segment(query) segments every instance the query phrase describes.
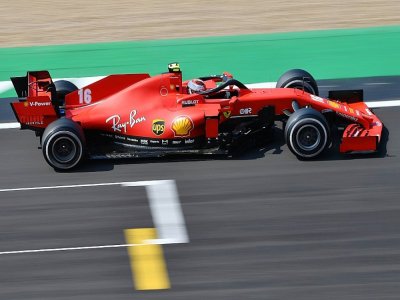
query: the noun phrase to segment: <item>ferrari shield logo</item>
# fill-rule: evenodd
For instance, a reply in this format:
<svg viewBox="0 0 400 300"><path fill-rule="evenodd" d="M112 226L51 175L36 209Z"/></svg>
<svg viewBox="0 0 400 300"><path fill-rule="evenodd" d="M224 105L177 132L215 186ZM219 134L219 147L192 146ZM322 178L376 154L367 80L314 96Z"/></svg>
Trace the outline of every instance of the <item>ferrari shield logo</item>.
<svg viewBox="0 0 400 300"><path fill-rule="evenodd" d="M165 121L160 119L156 119L158 120L153 120L152 126L152 130L154 134L158 136L164 133L165 127Z"/></svg>
<svg viewBox="0 0 400 300"><path fill-rule="evenodd" d="M231 111L227 111L223 112L224 117L228 119L231 115Z"/></svg>

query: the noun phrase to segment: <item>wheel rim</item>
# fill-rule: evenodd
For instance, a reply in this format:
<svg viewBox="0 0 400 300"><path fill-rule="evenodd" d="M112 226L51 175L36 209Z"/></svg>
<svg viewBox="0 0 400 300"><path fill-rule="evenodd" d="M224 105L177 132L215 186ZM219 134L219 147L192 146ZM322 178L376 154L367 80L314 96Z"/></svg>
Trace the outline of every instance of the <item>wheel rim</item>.
<svg viewBox="0 0 400 300"><path fill-rule="evenodd" d="M76 145L74 141L71 137L67 136L61 136L63 137L59 137L53 142L51 150L53 157L60 163L65 164L71 162L75 158L77 153L77 149Z"/></svg>
<svg viewBox="0 0 400 300"><path fill-rule="evenodd" d="M317 127L311 124L307 124L299 128L296 134L296 143L299 147L300 148L305 151L312 151L316 149L320 144L321 140L321 134Z"/></svg>

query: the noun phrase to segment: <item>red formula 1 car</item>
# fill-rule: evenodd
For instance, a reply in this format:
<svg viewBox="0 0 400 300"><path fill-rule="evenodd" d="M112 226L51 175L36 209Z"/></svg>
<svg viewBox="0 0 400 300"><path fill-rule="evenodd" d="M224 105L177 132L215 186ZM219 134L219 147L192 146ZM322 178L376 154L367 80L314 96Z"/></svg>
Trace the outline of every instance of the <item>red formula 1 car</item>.
<svg viewBox="0 0 400 300"><path fill-rule="evenodd" d="M329 99L319 97L317 84L310 74L303 70L295 69L287 72L277 81L277 88L250 89L227 73L219 76L210 76L183 82L179 64L169 64L169 72L152 77L146 74L111 75L80 89L67 81L53 81L47 71L28 72L26 76L11 78L20 100L11 104L21 128L34 130L40 138L43 154L47 162L55 169L66 170L75 167L86 157L144 157L186 153L214 154L231 153L236 149L253 141L268 140L276 120L284 121L284 137L289 148L298 158L307 159L318 157L331 143L332 131L341 135L340 152L367 152L376 151L381 138L383 124L365 105L362 98L362 90L340 91L330 92Z"/></svg>

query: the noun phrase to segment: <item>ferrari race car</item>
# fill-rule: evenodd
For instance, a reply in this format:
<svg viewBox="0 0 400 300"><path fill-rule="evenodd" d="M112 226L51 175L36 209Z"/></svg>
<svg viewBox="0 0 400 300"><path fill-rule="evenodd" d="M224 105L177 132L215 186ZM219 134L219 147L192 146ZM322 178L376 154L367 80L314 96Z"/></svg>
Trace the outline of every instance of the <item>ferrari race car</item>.
<svg viewBox="0 0 400 300"><path fill-rule="evenodd" d="M11 78L19 98L18 102L10 104L22 129L31 129L39 136L44 157L50 166L58 170L66 170L76 167L86 158L106 157L111 158L164 156L171 154L230 154L253 141L270 140L276 120L284 123L284 138L291 152L301 159L311 159L316 157L332 144L332 133L340 133L340 152L372 152L377 150L381 137L383 124L368 108L363 101L362 90L331 91L327 99L319 97L317 82L308 72L298 69L290 70L281 76L275 88L250 88L228 74L209 76L183 82L179 63L169 64L168 72L155 76L140 74L111 75L79 89L69 81L53 81L48 71L29 71L26 76Z"/></svg>

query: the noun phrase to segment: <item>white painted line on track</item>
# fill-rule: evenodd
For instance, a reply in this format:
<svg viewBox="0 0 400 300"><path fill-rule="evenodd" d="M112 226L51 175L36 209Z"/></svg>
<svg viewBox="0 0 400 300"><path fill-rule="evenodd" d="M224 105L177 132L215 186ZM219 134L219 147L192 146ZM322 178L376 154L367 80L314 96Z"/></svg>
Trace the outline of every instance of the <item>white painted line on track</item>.
<svg viewBox="0 0 400 300"><path fill-rule="evenodd" d="M120 182L102 183L86 184L68 185L50 186L32 187L16 188L4 189L0 189L0 192L10 192L23 191L42 190L55 189L76 188L88 187L109 186L117 185L126 186L126 185L133 186L144 186L162 184L170 181L172 180L155 180L151 181L147 181L127 182Z"/></svg>
<svg viewBox="0 0 400 300"><path fill-rule="evenodd" d="M366 102L367 106L370 108L376 108L391 107L400 106L400 100L389 100L387 101L380 101Z"/></svg>
<svg viewBox="0 0 400 300"><path fill-rule="evenodd" d="M58 189L71 188L94 187L101 186L123 185L126 182L117 182L113 183L108 183L88 184L69 185L51 186L32 187L18 188L0 189L0 192L12 192L23 191L42 190Z"/></svg>
<svg viewBox="0 0 400 300"><path fill-rule="evenodd" d="M76 247L56 248L34 249L26 250L6 251L0 252L0 255L15 254L41 253L46 252L57 252L66 251L89 250L103 249L114 248L122 248L139 246L143 246L143 244L117 244L113 245L106 245L90 246ZM178 243L174 240L167 240L158 239L154 240L145 240L144 243L147 244L173 244Z"/></svg>
<svg viewBox="0 0 400 300"><path fill-rule="evenodd" d="M263 82L262 83L258 83L244 84L249 88L275 88L276 86L276 82Z"/></svg>
<svg viewBox="0 0 400 300"><path fill-rule="evenodd" d="M90 187L109 186L138 187L145 186L149 200L149 204L153 219L159 238L143 241L148 244L167 244L188 243L189 240L184 219L179 200L176 184L174 180L151 180L149 181L123 182L97 183L91 184L64 185L52 186L28 187L18 188L0 189L0 193L42 190L47 190ZM8 251L0 252L0 255L48 252L100 249L138 246L143 244L119 244L115 245L104 245L94 246L72 247L55 248Z"/></svg>
<svg viewBox="0 0 400 300"><path fill-rule="evenodd" d="M3 81L1 82L0 83L0 94L4 92L13 88L13 85L11 81Z"/></svg>
<svg viewBox="0 0 400 300"><path fill-rule="evenodd" d="M140 246L137 244L119 244L115 245L103 245L95 246L77 247L57 248L39 249L10 251L6 251L0 252L0 255L13 254L35 253L50 252L70 251L79 250L90 250L97 249L116 248L129 247L136 246Z"/></svg>
<svg viewBox="0 0 400 300"><path fill-rule="evenodd" d="M189 241L183 214L182 211L175 182L171 180L169 181L165 181L160 184L154 185L147 185L146 188L154 224L157 229L158 236L163 243L167 241L172 241L175 243L188 243ZM127 184L124 186L131 186L133 185ZM157 240L152 242L158 243Z"/></svg>
<svg viewBox="0 0 400 300"><path fill-rule="evenodd" d="M383 82L377 82L375 83L365 83L363 84L368 86L371 85L373 86L374 85L390 85L393 83Z"/></svg>
<svg viewBox="0 0 400 300"><path fill-rule="evenodd" d="M0 123L0 129L16 129L20 128L20 123L16 122L12 122L10 123Z"/></svg>

